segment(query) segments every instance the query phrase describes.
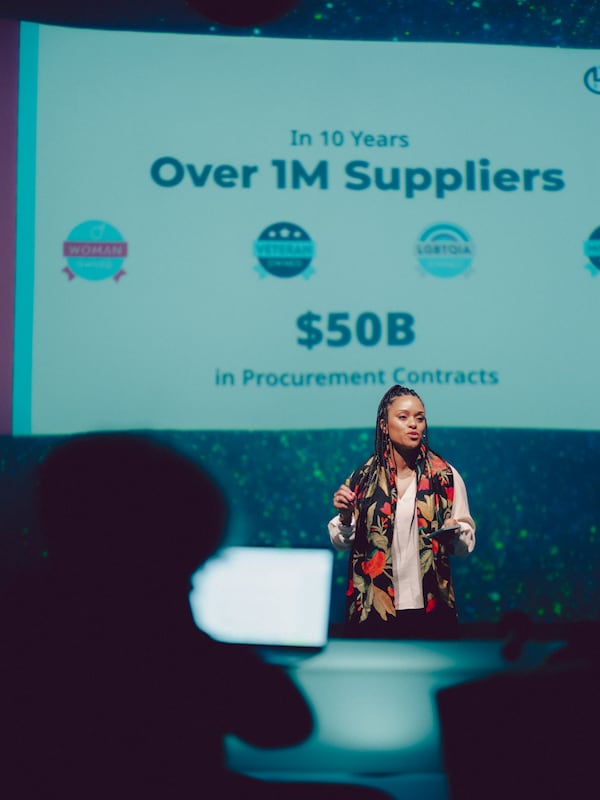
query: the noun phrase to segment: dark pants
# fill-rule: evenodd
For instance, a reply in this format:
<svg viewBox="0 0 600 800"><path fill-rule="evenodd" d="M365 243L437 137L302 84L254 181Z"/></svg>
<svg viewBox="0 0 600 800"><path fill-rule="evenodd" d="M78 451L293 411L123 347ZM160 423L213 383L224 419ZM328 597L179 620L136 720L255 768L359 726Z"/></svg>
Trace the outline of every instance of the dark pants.
<svg viewBox="0 0 600 800"><path fill-rule="evenodd" d="M454 611L445 607L427 614L424 609L413 609L397 611L395 617L390 616L384 621L375 610L371 611L366 621L359 623L346 623L344 627L344 636L348 638L373 639L407 639L446 640L458 638L458 622Z"/></svg>

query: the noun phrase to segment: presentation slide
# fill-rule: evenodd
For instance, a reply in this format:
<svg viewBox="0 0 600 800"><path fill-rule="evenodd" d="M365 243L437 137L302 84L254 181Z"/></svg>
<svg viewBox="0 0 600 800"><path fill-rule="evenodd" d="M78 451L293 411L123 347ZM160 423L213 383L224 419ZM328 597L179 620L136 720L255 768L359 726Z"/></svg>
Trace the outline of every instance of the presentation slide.
<svg viewBox="0 0 600 800"><path fill-rule="evenodd" d="M427 411L430 445L461 472L477 527L477 547L469 558L452 560L460 622L488 623L517 608L541 624L598 617L600 390L596 332L600 300L600 58L591 33L575 48L542 12L520 31L476 28L474 3L462 17L444 11L443 41L406 41L397 15L382 13L379 36L361 41L358 22L344 38L326 38L324 25L296 34L213 29L198 34L70 28L29 22L0 23L0 212L0 582L45 561L46 546L36 524L32 491L34 470L56 441L77 432L119 429L145 430L197 460L221 482L232 510L226 545L246 547L331 550L327 531L335 488L372 453L377 404L390 385L401 383L419 392ZM347 581L347 554L334 553L331 622L343 621ZM456 29L472 37L453 41Z"/></svg>
<svg viewBox="0 0 600 800"><path fill-rule="evenodd" d="M359 428L371 425L378 399L393 382L409 385L424 395L431 423L441 426L593 430L599 426L596 326L600 281L597 132L600 128L600 103L585 81L594 62L587 51L455 44L289 40L101 31L22 24L19 104L16 365L13 399L13 433L60 434L91 429L145 427L165 429L252 430Z"/></svg>

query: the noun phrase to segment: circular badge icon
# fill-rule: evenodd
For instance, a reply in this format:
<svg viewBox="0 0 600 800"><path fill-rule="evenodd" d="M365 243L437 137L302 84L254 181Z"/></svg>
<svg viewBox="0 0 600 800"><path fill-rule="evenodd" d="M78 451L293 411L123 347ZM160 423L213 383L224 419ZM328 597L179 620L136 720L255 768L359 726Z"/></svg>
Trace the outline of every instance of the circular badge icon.
<svg viewBox="0 0 600 800"><path fill-rule="evenodd" d="M293 223L285 222L277 222L264 229L254 244L254 252L263 271L263 275L267 273L280 278L290 278L307 272L315 253L315 246L309 235L299 226Z"/></svg>
<svg viewBox="0 0 600 800"><path fill-rule="evenodd" d="M584 252L593 267L600 271L600 227L597 227L590 235L588 239L584 244ZM598 274L596 273L590 268L593 274Z"/></svg>
<svg viewBox="0 0 600 800"><path fill-rule="evenodd" d="M474 254L473 244L467 232L455 224L441 223L427 228L420 236L416 246L417 258L422 268L428 273L436 277L451 278L464 273L471 265Z"/></svg>
<svg viewBox="0 0 600 800"><path fill-rule="evenodd" d="M92 281L98 281L110 278L117 280L124 274L123 264L128 252L128 247L121 234L115 227L106 222L95 220L90 220L81 223L72 229L63 245L63 254L66 258L67 266L66 270L71 278L75 276Z"/></svg>
<svg viewBox="0 0 600 800"><path fill-rule="evenodd" d="M595 66L588 69L584 75L584 84L589 91L596 94L600 94L600 66Z"/></svg>

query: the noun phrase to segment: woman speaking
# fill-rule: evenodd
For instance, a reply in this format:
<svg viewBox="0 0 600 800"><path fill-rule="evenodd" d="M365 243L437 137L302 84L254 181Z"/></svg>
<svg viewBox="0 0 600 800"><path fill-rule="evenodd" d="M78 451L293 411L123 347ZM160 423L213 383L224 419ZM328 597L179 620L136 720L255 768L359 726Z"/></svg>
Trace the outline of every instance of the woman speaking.
<svg viewBox="0 0 600 800"><path fill-rule="evenodd" d="M419 396L411 389L396 384L386 392L379 405L376 422L374 452L334 493L333 504L338 513L328 524L331 543L338 551L350 551L345 632L350 636L365 638L456 638L459 632L449 556L467 556L475 547L475 524L470 514L465 484L458 471L428 447L425 408Z"/></svg>

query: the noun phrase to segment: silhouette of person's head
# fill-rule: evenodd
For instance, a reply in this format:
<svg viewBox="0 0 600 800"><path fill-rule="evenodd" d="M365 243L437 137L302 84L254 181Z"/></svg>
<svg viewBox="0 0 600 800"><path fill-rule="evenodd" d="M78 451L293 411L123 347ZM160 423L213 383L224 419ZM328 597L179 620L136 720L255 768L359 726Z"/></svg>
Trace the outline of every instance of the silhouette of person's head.
<svg viewBox="0 0 600 800"><path fill-rule="evenodd" d="M85 587L113 595L141 591L146 594L187 590L192 572L218 548L225 527L226 505L221 492L213 480L190 460L152 439L135 433L99 433L76 436L61 443L52 450L40 467L38 485L40 523L47 542L51 571L75 590Z"/></svg>
<svg viewBox="0 0 600 800"><path fill-rule="evenodd" d="M0 719L0 733L5 732L2 749L2 786L8 784L10 800L68 800L142 797L151 800L193 796L285 798L368 798L385 796L364 786L269 783L228 771L222 738L229 732L258 747L287 747L304 741L313 728L312 714L303 695L285 672L260 660L250 649L218 642L200 633L193 622L187 595L192 572L218 548L226 519L226 505L217 484L192 462L148 437L133 433L77 435L57 445L42 463L37 484L40 520L47 541L49 574L44 575L16 637L0 661L4 683L11 688Z"/></svg>

